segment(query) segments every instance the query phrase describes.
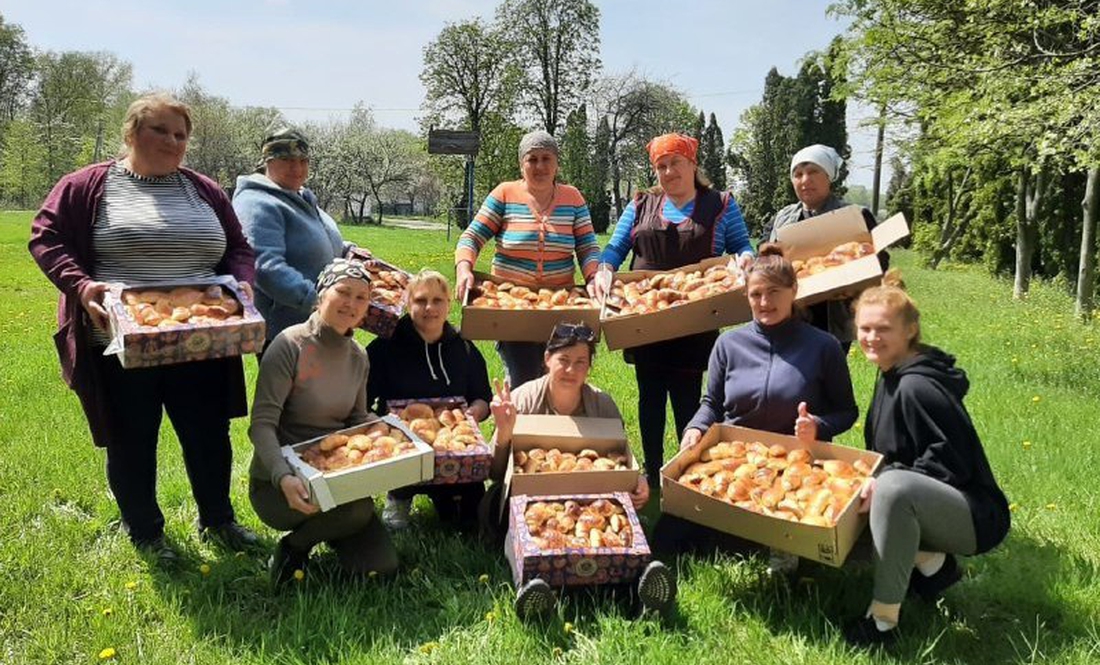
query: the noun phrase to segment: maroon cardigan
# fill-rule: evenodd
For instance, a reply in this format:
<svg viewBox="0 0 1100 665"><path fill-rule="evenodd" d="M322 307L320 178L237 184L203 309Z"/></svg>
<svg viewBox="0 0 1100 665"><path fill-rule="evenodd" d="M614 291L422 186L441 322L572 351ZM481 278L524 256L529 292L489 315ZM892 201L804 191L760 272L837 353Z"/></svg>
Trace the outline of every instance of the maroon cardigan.
<svg viewBox="0 0 1100 665"><path fill-rule="evenodd" d="M84 409L95 445L106 446L113 432L97 363L91 362L93 352L89 342L88 326L92 325L80 302L80 294L91 280L90 270L96 263L92 240L92 232L108 171L113 161L88 166L65 176L53 187L32 223L29 250L42 271L60 291L58 306L58 329L54 336L63 377L67 385L76 392ZM218 274L231 274L239 281L251 283L254 278L254 253L243 234L241 226L228 198L214 181L190 169L180 168L181 172L192 181L198 193L214 210L225 232L227 243L226 253L215 269ZM231 401L225 405L230 418L247 415L247 402L242 362L239 357L228 360L236 365L230 372Z"/></svg>

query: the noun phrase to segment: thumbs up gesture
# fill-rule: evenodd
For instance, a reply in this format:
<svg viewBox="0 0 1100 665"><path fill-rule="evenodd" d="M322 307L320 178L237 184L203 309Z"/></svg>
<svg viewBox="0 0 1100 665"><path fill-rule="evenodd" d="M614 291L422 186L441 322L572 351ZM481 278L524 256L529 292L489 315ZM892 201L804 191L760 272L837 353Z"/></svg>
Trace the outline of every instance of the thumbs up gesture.
<svg viewBox="0 0 1100 665"><path fill-rule="evenodd" d="M800 402L798 406L798 415L795 422L795 436L808 443L817 440L818 424L816 418L809 412L806 402Z"/></svg>

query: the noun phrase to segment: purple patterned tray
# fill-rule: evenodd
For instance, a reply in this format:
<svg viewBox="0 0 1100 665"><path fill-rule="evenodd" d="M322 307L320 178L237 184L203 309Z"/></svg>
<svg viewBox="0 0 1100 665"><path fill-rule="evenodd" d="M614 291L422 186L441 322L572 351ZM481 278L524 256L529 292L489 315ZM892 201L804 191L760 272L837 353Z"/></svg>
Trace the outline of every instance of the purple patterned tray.
<svg viewBox="0 0 1100 665"><path fill-rule="evenodd" d="M435 474L432 480L424 484L450 484L482 482L488 479L493 456L490 446L485 442L478 425L468 414L467 421L472 425L479 441L474 448L466 451L435 451ZM464 397L444 397L395 400L389 400L386 405L388 412L395 415L410 403L422 403L430 405L433 409L444 407L465 409L467 405Z"/></svg>
<svg viewBox="0 0 1100 665"><path fill-rule="evenodd" d="M392 337L398 321L405 311L406 307L404 296L398 305L393 305L378 301L371 301L366 317L360 327L381 337L386 338ZM353 248L350 253L350 257L360 261L369 268L381 269L400 272L411 278L409 273L396 266L373 256L369 251L358 248Z"/></svg>
<svg viewBox="0 0 1100 665"><path fill-rule="evenodd" d="M511 498L509 524L512 537L512 555L510 559L517 588L534 578L541 578L552 586L571 586L609 584L629 582L637 578L651 559L650 549L628 494L624 492L595 494L538 496L519 495ZM598 499L607 499L623 506L632 534L631 547L567 548L542 550L537 547L527 527L524 516L528 503L572 500L582 503L590 503Z"/></svg>

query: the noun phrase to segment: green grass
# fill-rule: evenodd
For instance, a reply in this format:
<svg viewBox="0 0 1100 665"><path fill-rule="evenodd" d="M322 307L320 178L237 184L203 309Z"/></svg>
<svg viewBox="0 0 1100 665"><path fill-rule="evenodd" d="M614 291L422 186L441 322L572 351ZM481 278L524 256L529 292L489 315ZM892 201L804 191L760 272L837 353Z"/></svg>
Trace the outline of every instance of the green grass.
<svg viewBox="0 0 1100 665"><path fill-rule="evenodd" d="M991 279L978 269L949 266L935 273L918 268L916 257L900 251L895 256L923 309L925 338L958 355L974 386L968 402L998 477L1014 505L1014 528L1002 548L966 562L968 577L935 608L906 603L902 615L905 637L894 656L865 654L844 647L835 626L866 606L871 583L868 569L803 566L804 578L794 583L767 578L760 559L684 558L677 563L681 577L680 613L673 621L632 620L616 601L599 594L569 594L552 622L522 626L510 608L514 593L503 555L438 527L427 503L420 503L412 529L396 537L403 568L395 580L348 582L318 573L283 595L268 594L263 555L236 557L199 542L193 531L195 512L177 443L169 427L161 433L159 492L170 536L186 557L182 571L165 572L145 564L116 527L117 509L107 492L101 452L93 447L76 399L61 382L51 340L56 294L26 253L29 213L0 213L0 573L0 663L92 663L109 646L124 663L738 663L1094 663L1100 660L1100 494L1096 483L1100 445L1100 329L1072 322L1068 297L1039 283L1027 303L1011 300L1011 284ZM443 232L346 227L346 235L405 268L436 267L449 274L450 248ZM592 380L615 396L626 414L628 433L637 442L636 393L632 372L617 353L600 352ZM251 453L244 419L233 423L235 454L233 498L241 520L273 544L276 534L258 522L246 500L246 468ZM855 351L850 359L859 403L866 406L874 374ZM481 347L495 377L502 369L489 343ZM855 428L842 442L861 446L861 432ZM331 555L322 553L322 568L334 568ZM245 365L252 381L256 363L249 357Z"/></svg>

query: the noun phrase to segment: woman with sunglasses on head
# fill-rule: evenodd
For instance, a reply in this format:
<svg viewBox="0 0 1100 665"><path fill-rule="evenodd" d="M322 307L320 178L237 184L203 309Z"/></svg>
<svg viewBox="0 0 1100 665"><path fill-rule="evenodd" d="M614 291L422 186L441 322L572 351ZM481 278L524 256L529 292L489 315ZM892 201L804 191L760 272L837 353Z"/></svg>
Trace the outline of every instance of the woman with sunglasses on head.
<svg viewBox="0 0 1100 665"><path fill-rule="evenodd" d="M600 259L600 268L593 285L598 297L607 293L613 280L613 274L632 251L631 270L671 270L724 254L735 255L743 267L752 258L752 251L746 227L737 203L729 193L715 190L699 170L697 162L698 140L679 134L666 134L653 139L646 148L660 186L640 194L624 210ZM697 408L708 357L718 335L717 330L628 349L624 353L625 361L634 364L639 393L638 415L647 475L650 483L657 484L664 457L666 403L671 402L678 439Z"/></svg>
<svg viewBox="0 0 1100 665"><path fill-rule="evenodd" d="M765 244L746 272L746 291L753 317L751 323L723 334L715 345L709 361L707 389L698 410L684 432L681 449L697 444L712 424L723 423L794 436L809 441L828 441L852 427L858 414L848 367L837 339L803 321L795 312L796 273L777 245ZM685 545L725 547L731 540L708 528L668 515L662 515L655 530L655 546L679 550ZM784 572L793 572L798 558L773 553L772 568Z"/></svg>
<svg viewBox="0 0 1100 665"><path fill-rule="evenodd" d="M490 405L497 428L493 438L494 457L490 478L499 482L503 479L511 450L510 442L517 415L552 415L622 419L620 411L611 396L587 383L595 353L595 335L593 330L584 324L560 323L554 329L543 356L547 374L512 391L507 383L498 383L496 395ZM659 562L652 562L639 580L638 595L644 606L664 611L675 599L675 579L671 571ZM519 590L516 608L520 616L530 616L547 610L553 603L553 593L546 581L535 579ZM643 474L631 498L634 507L641 509L649 499L649 485ZM483 515L496 516L490 501ZM508 500L499 489L496 493L500 500ZM511 551L506 543L506 553Z"/></svg>
<svg viewBox="0 0 1100 665"><path fill-rule="evenodd" d="M249 436L255 448L250 471L249 498L258 516L268 527L289 532L279 540L269 566L272 584L277 588L305 569L312 548L326 541L335 552L342 567L355 574L392 573L397 569L397 556L386 530L375 516L373 499L367 498L344 504L323 513L309 501L309 491L282 456L281 448L365 422L371 417L365 399L370 364L365 350L354 340L354 332L365 316L370 303L371 286L368 270L358 261L335 259L322 271L317 281L316 309L305 322L287 327L274 339L262 359L257 378Z"/></svg>
<svg viewBox="0 0 1100 665"><path fill-rule="evenodd" d="M964 371L955 366L955 358L937 348L920 343L920 312L892 270L881 285L864 291L854 307L858 343L868 360L880 369L864 430L866 447L885 456L878 476L863 487L861 512L869 512L870 532L874 548L874 584L871 603L865 614L844 626L844 637L857 645L885 644L896 640L901 603L908 592L930 603L962 577L956 555L970 556L991 550L1005 538L1011 523L1007 499L997 484L978 434L963 402L970 384Z"/></svg>
<svg viewBox="0 0 1100 665"><path fill-rule="evenodd" d="M375 338L366 348L372 366L367 388L367 404L378 413L386 413L389 400L453 397L464 397L467 404L466 412L478 423L488 417L492 391L484 359L475 345L467 340L447 321L451 300L450 284L442 274L433 270L423 270L410 280L406 289L408 311L398 322L391 338ZM413 498L417 493L428 494L440 520L467 526L476 524L478 505L484 494L484 482L414 485L391 491L387 497L382 519L390 528L398 530L407 527Z"/></svg>

